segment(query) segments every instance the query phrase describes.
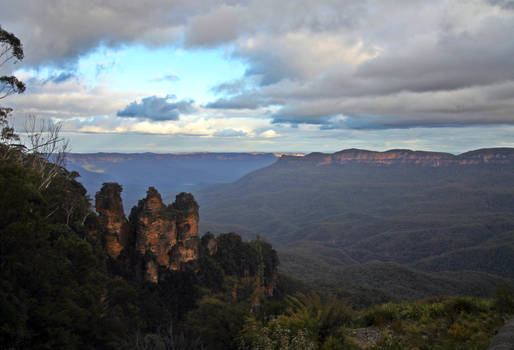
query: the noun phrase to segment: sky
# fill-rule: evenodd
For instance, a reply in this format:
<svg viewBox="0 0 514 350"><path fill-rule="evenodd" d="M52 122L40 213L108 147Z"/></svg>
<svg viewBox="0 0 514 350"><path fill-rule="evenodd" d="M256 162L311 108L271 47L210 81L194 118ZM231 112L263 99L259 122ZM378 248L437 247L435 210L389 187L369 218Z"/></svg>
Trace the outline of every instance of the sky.
<svg viewBox="0 0 514 350"><path fill-rule="evenodd" d="M14 109L13 122L20 132L24 121L30 115L62 124L61 134L69 139L72 152L335 152L349 147L383 151L397 148L458 153L485 147L514 147L514 1L510 0L257 0L236 1L228 0L90 0L17 0L3 3L0 18L1 27L21 38L26 56L19 63L2 65L0 75L14 74L28 85L25 93L3 99L1 103Z"/></svg>

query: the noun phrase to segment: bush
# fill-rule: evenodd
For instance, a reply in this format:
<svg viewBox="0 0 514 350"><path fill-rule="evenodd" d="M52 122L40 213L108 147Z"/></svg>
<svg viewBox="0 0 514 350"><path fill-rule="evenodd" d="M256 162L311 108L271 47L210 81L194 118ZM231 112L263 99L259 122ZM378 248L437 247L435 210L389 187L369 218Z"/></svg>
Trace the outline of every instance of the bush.
<svg viewBox="0 0 514 350"><path fill-rule="evenodd" d="M509 314L514 313L514 295L511 289L507 284L503 283L498 285L496 289L494 304L495 309L499 312L503 314Z"/></svg>
<svg viewBox="0 0 514 350"><path fill-rule="evenodd" d="M392 303L388 303L373 308L369 313L365 314L364 319L365 326L370 326L375 325L380 327L384 327L384 326L392 321L400 318L400 314L398 306Z"/></svg>

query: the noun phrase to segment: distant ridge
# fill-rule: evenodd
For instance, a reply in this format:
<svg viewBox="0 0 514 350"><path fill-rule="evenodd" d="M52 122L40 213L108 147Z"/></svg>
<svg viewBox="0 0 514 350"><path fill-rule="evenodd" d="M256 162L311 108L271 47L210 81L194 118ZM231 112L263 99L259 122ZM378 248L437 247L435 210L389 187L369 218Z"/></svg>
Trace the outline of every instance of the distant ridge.
<svg viewBox="0 0 514 350"><path fill-rule="evenodd" d="M71 153L67 155L67 168L71 171L77 171L81 176L81 180L92 198L105 182L117 182L124 188L122 195L127 211L142 197L144 196L148 187L153 186L161 191L164 200L170 202L178 192L191 192L200 187L217 183L226 183L234 181L250 172L273 164L281 154L277 155L270 153L215 153L205 152L183 153L147 153L87 153L83 154Z"/></svg>
<svg viewBox="0 0 514 350"><path fill-rule="evenodd" d="M371 296L380 292L387 300L441 294L490 295L498 278L513 281L514 243L514 148L491 148L470 151L459 154L394 149L383 152L349 149L330 154L310 153L303 157L284 156L272 165L253 171L233 183L202 188L196 195L202 210L201 230L221 232L236 231L250 238L257 233L280 250L281 269L307 282L322 283L348 291L366 289Z"/></svg>
<svg viewBox="0 0 514 350"><path fill-rule="evenodd" d="M463 153L459 155L454 155L449 153L421 151L415 151L404 149L394 149L382 152L357 149L352 148L329 154L316 152L300 157L288 155L280 157L279 162L282 165L293 163L314 163L318 165L357 163L379 165L412 164L433 167L460 165L503 164L514 164L514 148L492 148L480 149Z"/></svg>

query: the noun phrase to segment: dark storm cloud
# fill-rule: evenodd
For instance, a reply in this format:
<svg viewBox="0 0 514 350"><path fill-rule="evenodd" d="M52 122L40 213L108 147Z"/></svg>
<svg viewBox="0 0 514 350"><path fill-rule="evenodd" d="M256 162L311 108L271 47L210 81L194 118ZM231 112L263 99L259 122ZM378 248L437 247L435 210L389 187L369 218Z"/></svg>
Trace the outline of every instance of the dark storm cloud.
<svg viewBox="0 0 514 350"><path fill-rule="evenodd" d="M196 110L191 100L184 100L176 102L169 102L170 98L174 100L174 96L159 97L155 96L151 96L142 99L140 103L135 101L126 106L124 109L117 112L117 116L122 117L130 117L150 119L155 121L178 120L181 114L191 114Z"/></svg>

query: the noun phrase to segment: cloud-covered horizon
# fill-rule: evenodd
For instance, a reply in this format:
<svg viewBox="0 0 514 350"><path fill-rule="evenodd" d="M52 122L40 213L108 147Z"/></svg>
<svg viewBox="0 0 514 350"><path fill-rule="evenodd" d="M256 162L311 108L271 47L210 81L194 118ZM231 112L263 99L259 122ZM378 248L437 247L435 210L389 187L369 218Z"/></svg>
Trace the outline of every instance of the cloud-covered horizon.
<svg viewBox="0 0 514 350"><path fill-rule="evenodd" d="M319 0L276 1L272 0L224 0L174 1L158 0L148 3L136 1L112 2L108 1L82 2L20 0L3 8L0 19L3 28L16 34L23 42L26 55L20 66L37 70L51 66L58 72L26 97L35 104L30 109L28 100L22 104L26 110L60 116L69 112L82 115L139 118L151 123L180 121L182 115L192 116L183 121L214 118L223 119L226 124L208 132L209 137L234 138L257 137L282 140L288 135L298 135L298 125L320 133L338 130L383 130L460 128L465 133L468 128L514 126L514 2L507 0L385 0L381 1ZM193 103L194 95L178 101L167 99L149 91L119 92L101 86L89 87L73 74L80 59L101 47L114 50L138 45L147 49L162 48L197 51L222 50L226 59L244 63L247 71L236 79L219 81L211 87L214 98L205 103ZM155 83L183 81L183 74L171 66L164 67L161 74L146 79ZM250 123L253 118L267 120L263 130L230 125L231 118L243 116ZM91 100L103 91L118 100L86 106L80 99ZM57 91L74 86L73 93L59 95ZM59 102L52 109L49 91Z"/></svg>

